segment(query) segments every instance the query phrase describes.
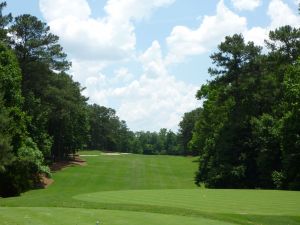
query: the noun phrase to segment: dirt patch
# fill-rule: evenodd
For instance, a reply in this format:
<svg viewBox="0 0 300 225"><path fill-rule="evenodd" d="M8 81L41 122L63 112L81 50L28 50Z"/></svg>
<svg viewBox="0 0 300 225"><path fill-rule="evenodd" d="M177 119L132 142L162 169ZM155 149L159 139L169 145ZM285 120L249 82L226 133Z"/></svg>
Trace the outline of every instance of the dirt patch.
<svg viewBox="0 0 300 225"><path fill-rule="evenodd" d="M72 159L67 161L62 161L53 163L50 167L51 172L54 172L59 171L67 167L79 165L79 166L83 166L87 165L86 161L82 159L78 156L76 156Z"/></svg>
<svg viewBox="0 0 300 225"><path fill-rule="evenodd" d="M83 166L87 165L86 161L82 159L78 156L76 155L74 158L68 161L62 161L53 163L50 167L51 172L56 172L61 170L67 167L74 166ZM40 182L37 186L37 188L46 188L52 184L55 181L51 178L46 177L43 173L39 176Z"/></svg>
<svg viewBox="0 0 300 225"><path fill-rule="evenodd" d="M52 178L49 178L44 175L41 175L40 178L40 185L42 188L46 188L51 185L54 181Z"/></svg>

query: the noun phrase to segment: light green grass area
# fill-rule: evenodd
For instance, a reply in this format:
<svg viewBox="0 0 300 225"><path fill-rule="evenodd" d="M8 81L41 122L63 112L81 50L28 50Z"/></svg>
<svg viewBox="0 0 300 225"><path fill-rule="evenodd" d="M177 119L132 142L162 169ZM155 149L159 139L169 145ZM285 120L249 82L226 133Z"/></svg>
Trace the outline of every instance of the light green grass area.
<svg viewBox="0 0 300 225"><path fill-rule="evenodd" d="M133 225L137 224L156 225L164 224L209 225L242 224L273 225L293 225L300 224L300 192L251 190L211 190L197 188L193 182L194 174L197 169L196 158L187 157L128 155L113 156L102 155L98 152L81 152L87 154L100 155L94 157L84 157L87 161L87 166L77 166L66 168L61 171L54 173L53 178L55 182L47 188L28 192L19 197L3 199L0 198L0 225L48 225L52 224L63 225L83 225L94 224L100 219L100 224Z"/></svg>
<svg viewBox="0 0 300 225"><path fill-rule="evenodd" d="M135 212L114 210L86 209L55 208L39 208L37 209L32 207L22 208L17 207L14 212L9 208L0 208L0 220L4 222L0 224L15 225L20 224L21 220L23 225L52 225L63 224L67 225L86 224L95 224L95 222L99 220L100 224L121 225L134 225L149 224L162 225L160 224L169 225L180 225L184 224L195 225L203 224L210 225L215 225L216 221L208 219L196 217L189 217L172 215L168 215L153 213ZM223 225L229 225L229 223L219 221L218 224Z"/></svg>

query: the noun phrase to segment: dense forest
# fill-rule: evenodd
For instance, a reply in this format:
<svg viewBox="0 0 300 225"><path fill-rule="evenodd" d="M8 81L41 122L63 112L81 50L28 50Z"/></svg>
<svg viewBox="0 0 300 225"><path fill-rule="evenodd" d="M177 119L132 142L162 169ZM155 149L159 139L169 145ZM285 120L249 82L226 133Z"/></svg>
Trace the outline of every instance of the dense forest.
<svg viewBox="0 0 300 225"><path fill-rule="evenodd" d="M49 26L35 17L27 14L13 18L11 14L3 15L2 12L7 3L3 2L0 6L0 196L12 196L34 187L39 183L41 174L51 177L49 165L56 161L64 160L79 150L85 149L136 153L141 154L199 155L199 170L196 176L196 184L216 188L270 188L300 190L300 29L284 26L270 32L264 47L257 46L252 42L246 43L242 35L237 34L226 38L218 47L218 51L211 56L214 67L210 68L211 80L202 86L195 97L203 101L203 107L184 114L177 133L163 128L157 132L133 132L127 126L126 122L120 119L114 109L88 103L88 98L82 95L83 87L68 74L71 65L59 42L59 38L50 32Z"/></svg>

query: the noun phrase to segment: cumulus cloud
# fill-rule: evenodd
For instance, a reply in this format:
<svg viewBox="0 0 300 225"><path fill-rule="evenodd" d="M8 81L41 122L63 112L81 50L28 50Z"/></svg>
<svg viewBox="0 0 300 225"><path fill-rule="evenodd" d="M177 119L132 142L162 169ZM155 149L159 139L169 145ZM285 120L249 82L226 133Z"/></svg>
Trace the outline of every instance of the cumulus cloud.
<svg viewBox="0 0 300 225"><path fill-rule="evenodd" d="M134 75L130 73L128 69L124 67L120 68L114 71L114 77L110 80L114 83L124 82L125 83L130 82L134 77Z"/></svg>
<svg viewBox="0 0 300 225"><path fill-rule="evenodd" d="M126 120L131 127L136 130L142 129L153 130L151 131L157 130L163 127L171 129L175 129L180 121L182 115L186 112L195 108L198 104L195 98L195 93L198 88L192 85L188 85L182 82L178 81L172 76L167 76L152 78L145 75L140 78L140 79L133 82L128 86L115 90L115 94L128 100L122 102L118 111L119 115Z"/></svg>
<svg viewBox="0 0 300 225"><path fill-rule="evenodd" d="M136 38L134 30L133 20L139 20L148 17L155 8L169 5L175 0L132 0L128 1L124 0L109 0L105 7L106 16L99 18L95 18L91 17L91 10L86 0L40 0L40 7L41 11L51 28L52 32L60 36L62 43L66 50L72 58L78 58L88 60L96 59L104 61L112 61L126 59L134 53L136 42Z"/></svg>
<svg viewBox="0 0 300 225"><path fill-rule="evenodd" d="M216 14L212 16L204 16L204 18L197 29L192 29L185 26L178 26L174 27L170 35L166 39L167 44L169 51L166 61L167 64L182 62L187 56L199 55L206 52L210 52L214 48L223 40L225 36L232 35L236 33L242 33L244 36L246 41L252 41L258 45L264 45L264 40L268 39L268 34L270 30L273 30L279 26L288 25L299 27L300 23L300 16L296 14L281 0L271 0L269 4L267 14L272 22L266 27L260 27L258 26L250 28L248 27L246 18L242 17L228 9L222 0L220 0L217 6ZM240 0L236 1L231 1L241 9L246 9L246 4L250 10L250 8L260 4L261 1Z"/></svg>
<svg viewBox="0 0 300 225"><path fill-rule="evenodd" d="M166 66L163 61L160 44L155 40L152 44L139 58L143 68L143 74L133 81L133 77L126 68L121 68L115 71L115 75L111 79L106 76L100 75L86 79L86 84L90 87L87 91L87 95L91 97L93 102L105 102L118 99L119 103L117 110L118 115L123 119L127 121L128 125L134 130L149 130L154 131L164 127L170 129L176 129L182 115L186 112L195 108L200 105L194 97L198 88L197 86L187 84L181 81L176 80L176 78L168 73ZM113 85L114 79L126 77L127 83L120 84L119 82L115 88ZM128 76L132 81L127 81Z"/></svg>
<svg viewBox="0 0 300 225"><path fill-rule="evenodd" d="M260 46L264 46L264 41L269 38L268 37L269 30L265 28L259 27L254 27L244 32L243 34L246 41L251 41L255 43L255 44Z"/></svg>
<svg viewBox="0 0 300 225"><path fill-rule="evenodd" d="M253 41L255 44L263 46L264 42L264 40L268 40L268 35L270 31L275 29L281 26L290 25L294 27L300 27L300 16L293 12L291 8L285 3L281 0L271 0L268 7L267 14L272 22L266 27L254 27L244 32L245 39L248 41Z"/></svg>
<svg viewBox="0 0 300 225"><path fill-rule="evenodd" d="M47 21L51 21L63 17L74 17L80 19L88 19L91 13L91 10L88 3L84 0L75 0L71 2L68 0L55 0L51 1L47 0L40 0L40 9L43 14L43 15Z"/></svg>
<svg viewBox="0 0 300 225"><path fill-rule="evenodd" d="M109 0L105 6L105 10L109 16L109 17L114 19L115 20L123 21L127 21L131 19L138 20L140 20L149 17L149 16L155 8L158 8L163 6L167 6L175 2L175 0Z"/></svg>
<svg viewBox="0 0 300 225"><path fill-rule="evenodd" d="M248 10L250 11L256 9L262 2L262 0L231 0L231 2L235 8L241 11L244 10Z"/></svg>
<svg viewBox="0 0 300 225"><path fill-rule="evenodd" d="M273 29L274 29L280 26L289 25L296 27L299 27L300 23L300 16L296 14L291 10L287 4L286 4L281 0L272 0L269 5L267 14L268 14L271 20L270 28Z"/></svg>
<svg viewBox="0 0 300 225"><path fill-rule="evenodd" d="M109 16L102 18L91 18L91 11L86 0L40 0L40 8L43 14L51 28L51 31L58 35L63 45L70 57L88 60L96 59L106 61L120 60L126 58L134 51L136 39L134 32L134 28L130 21L122 21L113 20L111 16Z"/></svg>
<svg viewBox="0 0 300 225"><path fill-rule="evenodd" d="M195 95L198 87L193 85L189 85L183 82L176 80L175 77L169 74L168 73L163 61L160 45L157 41L154 41L150 47L139 57L144 69L143 75L137 80L132 81L129 85L115 89L112 95L126 99L126 101L122 101L119 110L119 115L127 121L136 130L147 127L151 130L157 130L163 127L171 129L175 129L180 121L184 112L191 110L197 107L198 104Z"/></svg>
<svg viewBox="0 0 300 225"><path fill-rule="evenodd" d="M184 26L178 26L174 27L169 37L166 39L169 50L169 54L167 57L167 63L179 62L187 56L192 55L196 55L204 53L210 51L214 47L227 35L244 32L247 27L247 22L246 18L240 16L234 13L228 9L225 5L223 0L218 3L217 8L216 15L212 16L205 16L202 22L199 27L195 30L189 28Z"/></svg>
<svg viewBox="0 0 300 225"><path fill-rule="evenodd" d="M153 76L163 76L167 75L167 70L165 66L164 61L162 54L160 44L159 45L158 41L154 41L149 49L146 50L144 54L140 56L140 61L141 61L146 74Z"/></svg>

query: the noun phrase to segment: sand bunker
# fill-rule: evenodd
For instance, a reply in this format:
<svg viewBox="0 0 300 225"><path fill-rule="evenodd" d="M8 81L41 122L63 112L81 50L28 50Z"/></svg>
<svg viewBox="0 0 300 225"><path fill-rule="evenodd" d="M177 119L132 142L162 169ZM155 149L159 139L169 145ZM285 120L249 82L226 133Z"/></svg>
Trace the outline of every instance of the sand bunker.
<svg viewBox="0 0 300 225"><path fill-rule="evenodd" d="M115 156L116 155L127 155L132 153L120 153L116 152L112 152L110 153L101 153L101 155Z"/></svg>
<svg viewBox="0 0 300 225"><path fill-rule="evenodd" d="M105 155L110 156L127 155L132 153L126 153L112 152L102 152L101 155ZM83 154L79 156L86 157L95 157L100 156L100 155L92 154Z"/></svg>

